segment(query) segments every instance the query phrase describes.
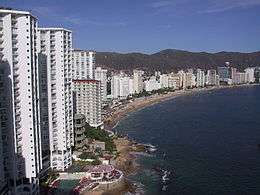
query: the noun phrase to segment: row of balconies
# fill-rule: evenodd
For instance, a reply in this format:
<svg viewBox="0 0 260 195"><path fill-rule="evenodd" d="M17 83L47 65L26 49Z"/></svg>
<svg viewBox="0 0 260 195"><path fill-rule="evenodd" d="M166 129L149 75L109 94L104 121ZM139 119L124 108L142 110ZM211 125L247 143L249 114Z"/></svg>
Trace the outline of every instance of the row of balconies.
<svg viewBox="0 0 260 195"><path fill-rule="evenodd" d="M18 31L16 27L15 29L13 26L12 30L12 34L15 36L17 36L18 35Z"/></svg>
<svg viewBox="0 0 260 195"><path fill-rule="evenodd" d="M20 92L17 90L15 90L14 95L16 97L20 96Z"/></svg>

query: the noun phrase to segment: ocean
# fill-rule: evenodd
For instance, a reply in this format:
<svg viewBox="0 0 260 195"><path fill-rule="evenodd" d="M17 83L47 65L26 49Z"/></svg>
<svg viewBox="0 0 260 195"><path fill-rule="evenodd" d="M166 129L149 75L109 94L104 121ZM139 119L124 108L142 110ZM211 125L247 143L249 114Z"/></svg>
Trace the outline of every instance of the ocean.
<svg viewBox="0 0 260 195"><path fill-rule="evenodd" d="M122 120L114 130L122 134L127 135L139 142L149 144L156 146L157 150L149 155L140 155L138 162L141 167L136 175L129 177L138 185L138 190L143 191L148 195L200 194L242 194L260 194L260 149L257 144L260 144L260 86L251 86L229 89L221 89L213 91L206 91L178 97L143 109L130 114Z"/></svg>

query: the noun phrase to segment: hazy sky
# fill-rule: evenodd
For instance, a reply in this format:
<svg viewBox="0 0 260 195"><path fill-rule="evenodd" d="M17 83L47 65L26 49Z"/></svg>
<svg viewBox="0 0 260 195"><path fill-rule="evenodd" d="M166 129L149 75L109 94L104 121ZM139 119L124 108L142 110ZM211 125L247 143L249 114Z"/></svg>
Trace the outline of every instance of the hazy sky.
<svg viewBox="0 0 260 195"><path fill-rule="evenodd" d="M64 27L73 30L74 48L87 49L93 49L99 51L140 52L153 53L162 49L171 48L195 51L207 51L211 52L224 51L237 51L248 52L260 50L260 0L48 0L0 0L0 6L7 6L20 9L29 10L38 17L39 26L43 27Z"/></svg>

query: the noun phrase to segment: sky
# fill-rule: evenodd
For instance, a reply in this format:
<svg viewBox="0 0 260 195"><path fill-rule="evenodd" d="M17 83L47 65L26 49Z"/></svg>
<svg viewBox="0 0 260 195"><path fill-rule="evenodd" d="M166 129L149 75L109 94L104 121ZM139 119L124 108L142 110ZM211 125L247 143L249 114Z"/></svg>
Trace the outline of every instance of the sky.
<svg viewBox="0 0 260 195"><path fill-rule="evenodd" d="M249 52L260 51L260 0L0 0L0 6L31 11L38 19L38 23L40 27L63 27L73 30L73 47L81 49L90 49L98 51L111 51L124 53L133 52L141 52L150 54L168 48L192 51L218 52L223 51L228 51Z"/></svg>

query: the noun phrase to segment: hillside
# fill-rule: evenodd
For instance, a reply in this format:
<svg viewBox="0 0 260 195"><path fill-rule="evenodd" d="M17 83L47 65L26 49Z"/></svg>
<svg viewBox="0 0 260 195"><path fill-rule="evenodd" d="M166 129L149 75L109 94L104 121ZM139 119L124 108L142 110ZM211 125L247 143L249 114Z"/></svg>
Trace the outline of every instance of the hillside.
<svg viewBox="0 0 260 195"><path fill-rule="evenodd" d="M235 67L242 69L249 66L260 66L260 52L247 53L231 52L205 53L207 52L193 52L171 49L167 49L150 55L146 54L138 53L130 53L124 54L112 52L97 52L96 61L98 65L101 65L109 69L120 70L131 70L135 68L141 68L148 71L153 71L157 70L166 71L170 71L189 68L200 68L204 69L215 68L218 66L222 66L228 61Z"/></svg>

